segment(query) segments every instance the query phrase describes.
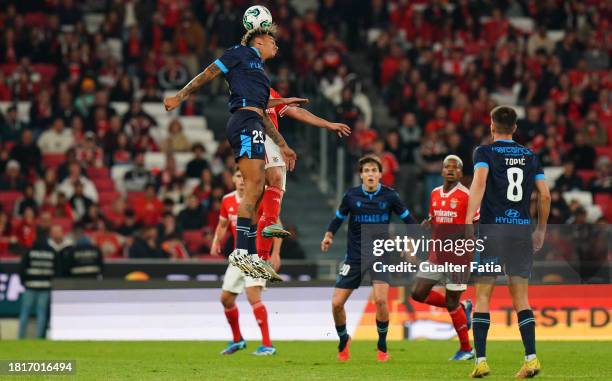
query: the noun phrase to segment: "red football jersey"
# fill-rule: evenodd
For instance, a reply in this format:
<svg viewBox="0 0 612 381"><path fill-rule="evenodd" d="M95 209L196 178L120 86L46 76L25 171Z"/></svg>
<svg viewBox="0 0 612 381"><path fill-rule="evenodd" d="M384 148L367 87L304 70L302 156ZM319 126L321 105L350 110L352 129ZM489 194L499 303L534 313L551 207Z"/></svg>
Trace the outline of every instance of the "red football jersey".
<svg viewBox="0 0 612 381"><path fill-rule="evenodd" d="M465 224L469 197L469 189L459 182L453 189L445 193L442 186L435 188L431 193L429 214L432 224ZM478 220L479 214L477 211L474 221Z"/></svg>
<svg viewBox="0 0 612 381"><path fill-rule="evenodd" d="M429 216L432 224L432 239L443 240L449 239L455 240L462 236L465 230L463 226L458 226L454 227L450 225L464 225L467 212L469 197L469 189L459 183L448 192L444 192L443 186L440 186L431 191ZM469 263L472 255L458 255L451 251L440 250L439 247L429 251L429 262L440 264L449 263L459 265L464 265ZM479 214L477 211L474 221L478 220ZM458 280L457 283L463 283ZM457 274L460 276L465 274Z"/></svg>
<svg viewBox="0 0 612 381"><path fill-rule="evenodd" d="M278 116L282 117L288 108L288 105L278 105L278 106L271 108L266 109L266 112L277 130L279 128L278 123ZM270 99L278 99L282 97L277 91L270 87Z"/></svg>
<svg viewBox="0 0 612 381"><path fill-rule="evenodd" d="M220 214L221 219L229 220L230 223L231 233L234 240L234 247L235 245L236 234L237 218L238 208L241 200L238 196L237 191L233 191L223 197L221 205Z"/></svg>

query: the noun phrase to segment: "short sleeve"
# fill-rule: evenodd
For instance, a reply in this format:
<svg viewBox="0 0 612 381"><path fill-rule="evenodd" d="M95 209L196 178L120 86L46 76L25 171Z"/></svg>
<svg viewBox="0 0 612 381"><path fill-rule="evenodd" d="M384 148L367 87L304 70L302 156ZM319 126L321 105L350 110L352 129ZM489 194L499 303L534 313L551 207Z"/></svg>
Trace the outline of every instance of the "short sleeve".
<svg viewBox="0 0 612 381"><path fill-rule="evenodd" d="M228 217L227 204L225 201L226 200L222 201L220 211L220 218L226 219L227 221Z"/></svg>
<svg viewBox="0 0 612 381"><path fill-rule="evenodd" d="M535 181L541 180L545 180L545 177L543 169L537 155L533 155L534 168L536 169L534 170L535 176Z"/></svg>
<svg viewBox="0 0 612 381"><path fill-rule="evenodd" d="M276 113L278 116L283 117L288 108L288 105L284 104L279 104L281 105L278 105L274 108Z"/></svg>
<svg viewBox="0 0 612 381"><path fill-rule="evenodd" d="M278 116L282 117L287 110L288 108L289 107L285 104L280 104L273 108L275 112ZM278 99L283 97L275 90L276 89L270 88L270 89L270 98L273 99Z"/></svg>
<svg viewBox="0 0 612 381"><path fill-rule="evenodd" d="M235 47L229 49L224 52L222 56L215 60L214 63L222 72L224 74L226 74L238 65L240 61L239 51L240 51L239 47Z"/></svg>
<svg viewBox="0 0 612 381"><path fill-rule="evenodd" d="M429 206L428 217L431 219L433 219L434 215L433 214L433 210L434 194L435 190L433 191L432 192L430 197Z"/></svg>
<svg viewBox="0 0 612 381"><path fill-rule="evenodd" d="M390 202L391 200L391 208L393 212L394 213L399 216L402 220L410 215L410 212L401 200L398 193L394 190L391 195Z"/></svg>
<svg viewBox="0 0 612 381"><path fill-rule="evenodd" d="M489 160L486 154L485 153L485 149L482 147L484 146L480 146L475 149L474 154L474 170L483 167L488 169L489 167Z"/></svg>

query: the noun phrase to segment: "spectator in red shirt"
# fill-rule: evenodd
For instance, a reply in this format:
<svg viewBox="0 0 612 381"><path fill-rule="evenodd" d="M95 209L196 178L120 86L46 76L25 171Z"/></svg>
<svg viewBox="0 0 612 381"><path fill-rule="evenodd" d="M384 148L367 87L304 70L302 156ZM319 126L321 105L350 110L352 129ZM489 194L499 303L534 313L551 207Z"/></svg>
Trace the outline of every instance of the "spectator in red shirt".
<svg viewBox="0 0 612 381"><path fill-rule="evenodd" d="M98 220L97 229L89 234L97 247L99 247L105 259L116 259L124 257L123 252L125 241L125 239L115 232L107 230L107 224L103 219Z"/></svg>
<svg viewBox="0 0 612 381"><path fill-rule="evenodd" d="M15 238L16 247L17 251L21 253L28 249L32 247L37 235L36 216L34 210L31 208L26 208L24 211L22 220L14 226L13 235Z"/></svg>
<svg viewBox="0 0 612 381"><path fill-rule="evenodd" d="M381 67L380 80L382 86L387 86L391 81L399 69L401 60L404 54L401 47L398 43L393 43L390 48L389 54L383 58Z"/></svg>
<svg viewBox="0 0 612 381"><path fill-rule="evenodd" d="M135 200L133 207L139 221L146 226L156 225L160 220L163 208L163 204L157 197L156 188L154 184L147 184L145 188L145 193L143 197Z"/></svg>
<svg viewBox="0 0 612 381"><path fill-rule="evenodd" d="M355 125L355 132L351 135L351 139L354 143L355 147L361 152L359 153L370 151L374 143L378 139L378 134L375 130L368 127L363 119L359 119Z"/></svg>
<svg viewBox="0 0 612 381"><path fill-rule="evenodd" d="M200 180L199 184L194 188L193 193L198 199L200 203L207 202L211 194L212 190L212 184L213 180L212 173L209 168L205 168L201 173Z"/></svg>
<svg viewBox="0 0 612 381"><path fill-rule="evenodd" d="M395 187L396 176L400 169L397 159L394 154L390 152L385 150L385 146L383 140L376 140L373 145L373 153L378 156L381 162L383 168L382 173L381 182L385 185L391 187Z"/></svg>
<svg viewBox="0 0 612 381"><path fill-rule="evenodd" d="M112 230L116 230L123 226L126 218L126 202L124 197L118 197L113 201L112 206L104 211L104 216L109 225L108 227Z"/></svg>

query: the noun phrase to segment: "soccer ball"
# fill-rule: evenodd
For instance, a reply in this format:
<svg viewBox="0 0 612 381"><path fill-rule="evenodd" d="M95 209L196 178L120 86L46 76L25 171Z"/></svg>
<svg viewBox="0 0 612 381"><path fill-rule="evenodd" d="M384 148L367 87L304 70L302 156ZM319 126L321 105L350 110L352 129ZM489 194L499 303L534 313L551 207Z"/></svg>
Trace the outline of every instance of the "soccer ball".
<svg viewBox="0 0 612 381"><path fill-rule="evenodd" d="M260 5L252 6L245 11L243 18L243 25L246 30L250 30L261 27L266 27L272 25L272 16L270 12L266 7Z"/></svg>

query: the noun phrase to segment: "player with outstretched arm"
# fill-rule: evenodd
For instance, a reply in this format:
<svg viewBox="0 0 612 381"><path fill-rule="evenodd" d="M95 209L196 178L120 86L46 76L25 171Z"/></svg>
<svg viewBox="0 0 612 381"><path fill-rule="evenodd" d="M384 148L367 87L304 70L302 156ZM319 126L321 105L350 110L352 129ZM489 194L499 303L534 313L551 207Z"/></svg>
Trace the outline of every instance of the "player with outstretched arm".
<svg viewBox="0 0 612 381"><path fill-rule="evenodd" d="M259 209L260 215L256 242L257 252L262 259L268 259L272 245L272 237L283 238L291 234L280 225L276 223L279 219L283 197L286 190L286 164L276 143L271 139L266 139L265 143L266 159L265 170L266 186ZM299 121L314 127L323 128L335 133L341 138L349 135L351 131L347 125L342 123L334 123L313 114L304 108L282 104L275 107L268 108L266 111L275 128L279 129L279 118L286 117ZM282 99L281 95L273 88L270 88L270 100Z"/></svg>
<svg viewBox="0 0 612 381"><path fill-rule="evenodd" d="M264 111L268 108L281 104L299 104L307 100L293 98L270 100L270 81L264 70L264 61L274 57L278 50L275 40L276 28L273 26L251 30L243 36L242 43L229 49L175 95L164 99L165 108L169 111L177 107L189 95L223 72L230 88L229 108L232 114L226 128L226 136L232 148L238 165L243 175L245 183L245 195L238 212L236 249L230 256L230 262L237 266L247 275L275 280L282 280L267 262L260 259L256 252L256 237L258 216L257 211L264 190L265 176L265 150L264 145L265 135L274 140L290 171L294 168L296 155L273 125Z"/></svg>
<svg viewBox="0 0 612 381"><path fill-rule="evenodd" d="M389 286L388 273L373 271L372 267L362 269L362 249L361 244L362 226L368 224L389 225L391 214L395 213L404 222L408 224L416 223L394 189L385 186L380 183L382 172L382 164L377 157L369 155L359 159L359 170L362 186L350 188L345 194L335 217L331 222L321 243L321 250L326 253L333 241L334 236L344 220L348 220L349 226L348 230L347 251L344 263L341 267L337 278L332 299L332 308L336 331L339 337L338 356L338 361L347 361L350 357L349 351L350 337L347 332L346 321L346 314L344 306L353 291L359 287L366 272L370 275L376 307L376 322L379 339L377 345L377 360L385 363L389 358L386 340L389 322L389 314L387 305Z"/></svg>
<svg viewBox="0 0 612 381"><path fill-rule="evenodd" d="M473 332L477 359L470 377L479 378L489 375L490 369L486 360L486 349L487 335L490 324L489 303L495 284L496 277L505 273L508 277L510 291L525 352L524 363L517 374L516 378L531 378L539 373L541 366L536 354L535 341L535 319L528 300L528 283L533 263L533 256L543 245L550 208L551 198L538 157L529 149L513 141L512 137L517 127L517 113L512 107L498 106L491 111L491 133L494 140L493 144L479 146L474 153L474 175L470 190L469 203L465 221L468 236L473 236L473 222L476 212L480 208L479 236L487 237L483 251L476 254L474 261L481 265L497 265L491 270L487 268L474 274L476 281L476 295L473 319ZM530 201L533 190L537 191L537 225L532 229L533 220L530 214Z"/></svg>

